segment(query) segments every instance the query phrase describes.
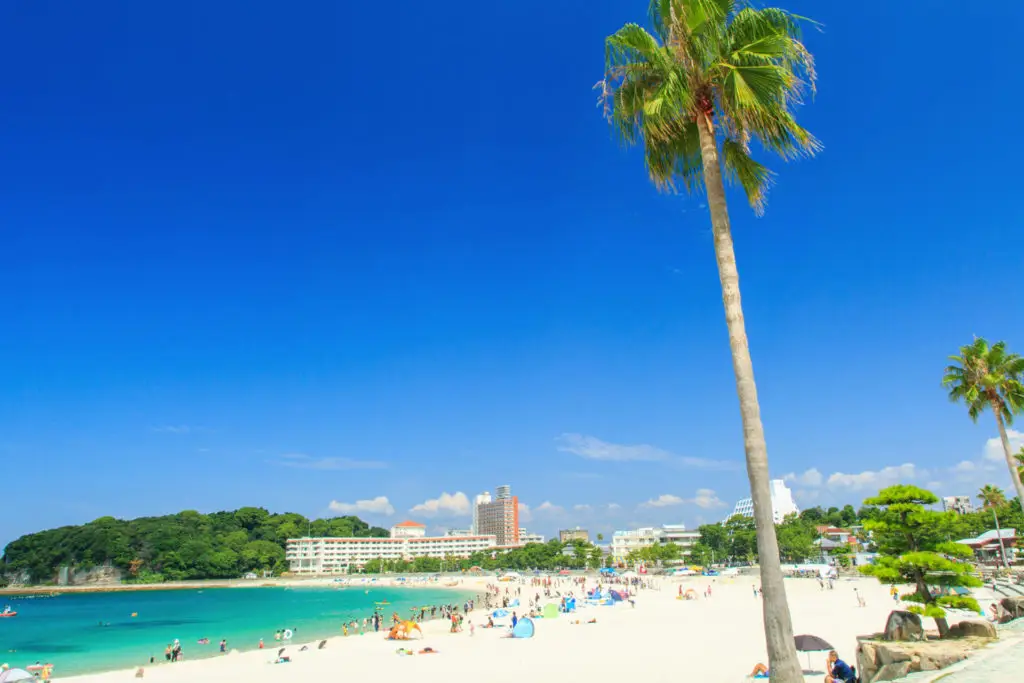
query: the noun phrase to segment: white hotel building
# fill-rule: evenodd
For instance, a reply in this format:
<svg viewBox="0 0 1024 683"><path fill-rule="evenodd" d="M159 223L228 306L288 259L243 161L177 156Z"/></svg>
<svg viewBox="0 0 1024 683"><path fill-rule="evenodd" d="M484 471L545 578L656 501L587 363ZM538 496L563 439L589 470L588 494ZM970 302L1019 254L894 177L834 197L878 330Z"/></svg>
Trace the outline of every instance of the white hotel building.
<svg viewBox="0 0 1024 683"><path fill-rule="evenodd" d="M794 500L792 492L782 479L777 479L770 482L771 499L773 510L773 517L776 524L781 524L785 517L791 514L799 514L800 511ZM734 516L753 517L753 507L752 498L744 498L737 502L732 513L723 521L727 521Z"/></svg>
<svg viewBox="0 0 1024 683"><path fill-rule="evenodd" d="M297 574L334 574L347 573L350 568L358 568L372 560L412 560L418 557L432 557L442 559L449 556L464 558L476 552L496 547L496 538L490 535L478 535L427 537L425 525L409 521L393 525L389 538L333 537L288 539L286 547L286 557L291 572Z"/></svg>
<svg viewBox="0 0 1024 683"><path fill-rule="evenodd" d="M673 543L681 547L684 555L688 552L690 547L699 540L700 534L696 531L687 531L684 524L668 524L661 527L647 527L625 531L615 531L612 537L611 548L611 554L614 561L620 563L625 561L630 552L655 545L659 543Z"/></svg>

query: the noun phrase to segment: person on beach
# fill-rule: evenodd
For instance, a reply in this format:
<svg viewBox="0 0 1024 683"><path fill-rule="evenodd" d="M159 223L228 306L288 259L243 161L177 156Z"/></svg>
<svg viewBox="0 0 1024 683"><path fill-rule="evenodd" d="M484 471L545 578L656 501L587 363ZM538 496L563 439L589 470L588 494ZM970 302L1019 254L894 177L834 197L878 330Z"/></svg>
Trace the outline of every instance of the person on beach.
<svg viewBox="0 0 1024 683"><path fill-rule="evenodd" d="M226 653L226 639L222 639L219 644L219 649L221 653Z"/></svg>
<svg viewBox="0 0 1024 683"><path fill-rule="evenodd" d="M264 642L262 638L259 639L258 649L264 649Z"/></svg>
<svg viewBox="0 0 1024 683"><path fill-rule="evenodd" d="M755 678L770 678L769 668L765 664L761 663L757 663L749 676Z"/></svg>
<svg viewBox="0 0 1024 683"><path fill-rule="evenodd" d="M172 645L168 644L165 649L164 653L166 661L170 662L172 657Z"/></svg>
<svg viewBox="0 0 1024 683"><path fill-rule="evenodd" d="M824 679L825 683L855 683L856 677L851 667L840 659L836 651L829 651L826 669L829 670Z"/></svg>

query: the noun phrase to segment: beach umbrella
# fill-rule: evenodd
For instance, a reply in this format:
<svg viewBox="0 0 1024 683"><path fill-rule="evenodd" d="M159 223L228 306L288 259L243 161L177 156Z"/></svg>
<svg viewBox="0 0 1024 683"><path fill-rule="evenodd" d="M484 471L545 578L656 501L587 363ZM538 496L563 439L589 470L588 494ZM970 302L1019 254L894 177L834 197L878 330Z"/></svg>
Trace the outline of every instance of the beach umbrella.
<svg viewBox="0 0 1024 683"><path fill-rule="evenodd" d="M805 634L796 636L794 639L797 651L808 653L808 669L811 669L810 657L809 653L814 652L829 651L834 649L832 645L820 637Z"/></svg>
<svg viewBox="0 0 1024 683"><path fill-rule="evenodd" d="M13 669L9 669L0 673L0 683L15 683L19 681L34 680L34 675L22 669L15 668Z"/></svg>

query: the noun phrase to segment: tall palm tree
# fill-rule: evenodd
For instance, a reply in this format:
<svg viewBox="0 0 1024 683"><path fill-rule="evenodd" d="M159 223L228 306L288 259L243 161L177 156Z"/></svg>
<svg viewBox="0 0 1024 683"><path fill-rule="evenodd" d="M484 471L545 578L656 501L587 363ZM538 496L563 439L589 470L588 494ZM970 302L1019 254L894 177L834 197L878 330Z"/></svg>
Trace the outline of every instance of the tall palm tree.
<svg viewBox="0 0 1024 683"><path fill-rule="evenodd" d="M1006 504L1006 498L1004 492L1000 489L992 485L985 485L980 491L978 495L979 500L983 503L983 507L992 511L994 519L1003 567L1008 567L1006 553L1001 534L1000 526L997 511L998 508Z"/></svg>
<svg viewBox="0 0 1024 683"><path fill-rule="evenodd" d="M1012 425L1014 416L1024 410L1024 357L1007 352L1005 342L1000 341L990 346L984 338L976 338L972 344L961 347L959 355L948 357L954 363L947 367L942 381L952 402L964 402L967 406L969 416L974 422L987 409L991 409L995 416L1007 466L1018 497L1024 505L1024 485L1011 449L1006 427Z"/></svg>
<svg viewBox="0 0 1024 683"><path fill-rule="evenodd" d="M678 182L688 191L706 190L744 433L745 454L754 508L764 601L765 634L773 681L802 681L783 580L770 493L767 451L741 302L738 273L723 182L723 164L726 176L740 185L756 212L761 213L773 172L750 157L751 141L785 158L812 154L820 148L815 138L797 124L792 110L815 79L812 57L799 38L798 18L779 8L756 9L734 0L652 0L649 11L651 32L636 24L627 24L606 39L606 70L600 85L607 118L624 143L643 145L648 173L658 190L674 191Z"/></svg>

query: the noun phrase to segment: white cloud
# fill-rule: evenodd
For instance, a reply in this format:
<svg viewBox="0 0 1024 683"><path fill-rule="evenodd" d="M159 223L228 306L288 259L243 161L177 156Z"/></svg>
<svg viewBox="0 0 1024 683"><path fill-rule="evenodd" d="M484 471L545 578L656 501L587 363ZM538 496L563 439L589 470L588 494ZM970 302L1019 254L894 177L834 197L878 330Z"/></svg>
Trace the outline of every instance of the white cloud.
<svg viewBox="0 0 1024 683"><path fill-rule="evenodd" d="M668 494L663 494L640 505L643 507L653 508L680 505L684 503L684 499L674 495Z"/></svg>
<svg viewBox="0 0 1024 683"><path fill-rule="evenodd" d="M866 470L855 474L836 472L829 476L827 483L828 488L838 488L854 490L873 489L879 489L894 484L903 483L927 474L917 470L914 464L908 463L898 466L890 466L877 471Z"/></svg>
<svg viewBox="0 0 1024 683"><path fill-rule="evenodd" d="M996 436L987 440L984 449L984 458L989 461L1005 463L1005 455L1000 437ZM1008 429L1007 434L1011 449L1011 453L1017 453L1024 445L1024 433L1018 431L1013 429Z"/></svg>
<svg viewBox="0 0 1024 683"><path fill-rule="evenodd" d="M364 513L382 515L391 515L396 511L386 496L379 496L375 498L367 500L358 500L354 503L346 503L332 500L328 506L331 511L346 515Z"/></svg>
<svg viewBox="0 0 1024 683"><path fill-rule="evenodd" d="M926 489L934 491L942 488L943 483L939 481L928 481L925 486Z"/></svg>
<svg viewBox="0 0 1024 683"><path fill-rule="evenodd" d="M962 461L953 468L953 472L962 473L967 473L975 471L977 467L974 462L968 461Z"/></svg>
<svg viewBox="0 0 1024 683"><path fill-rule="evenodd" d="M799 475L792 473L784 475L783 479L787 482L795 484L799 486L812 487L816 487L821 485L824 479L820 471L815 468L812 468Z"/></svg>
<svg viewBox="0 0 1024 683"><path fill-rule="evenodd" d="M189 434L197 429L188 425L165 425L165 426L152 427L152 431L159 433L180 435Z"/></svg>
<svg viewBox="0 0 1024 683"><path fill-rule="evenodd" d="M709 509L726 507L726 503L717 496L715 490L704 488L696 491L695 497L686 501L694 504L703 509Z"/></svg>
<svg viewBox="0 0 1024 683"><path fill-rule="evenodd" d="M574 433L564 433L556 438L558 451L571 453L587 459L606 461L656 461L667 460L671 454L659 448L647 444L628 445L609 443L595 437Z"/></svg>
<svg viewBox="0 0 1024 683"><path fill-rule="evenodd" d="M619 510L623 507L622 506L616 503L611 503L607 504L606 509L610 512L614 512Z"/></svg>
<svg viewBox="0 0 1024 683"><path fill-rule="evenodd" d="M523 503L519 503L518 506L519 519L520 523L526 523L532 521L532 514L530 508L527 504Z"/></svg>
<svg viewBox="0 0 1024 683"><path fill-rule="evenodd" d="M610 462L663 462L701 469L732 469L736 466L732 463L687 456L677 456L661 448L647 444L617 444L604 441L596 437L574 433L562 433L556 440L558 450L576 455L587 459Z"/></svg>
<svg viewBox="0 0 1024 683"><path fill-rule="evenodd" d="M451 494L443 491L439 498L427 500L413 507L411 512L430 517L439 515L448 516L465 516L470 514L471 504L467 495L462 492Z"/></svg>
<svg viewBox="0 0 1024 683"><path fill-rule="evenodd" d="M549 501L545 501L536 508L533 512L551 515L557 515L564 512L564 508L554 504Z"/></svg>
<svg viewBox="0 0 1024 683"><path fill-rule="evenodd" d="M579 512L588 512L592 511L592 506L588 504L577 504L573 506L573 510Z"/></svg>
<svg viewBox="0 0 1024 683"><path fill-rule="evenodd" d="M315 458L306 454L298 453L286 453L273 463L286 467L316 470L345 470L368 469L382 469L387 467L387 463L376 461L363 461L342 457L333 457Z"/></svg>

